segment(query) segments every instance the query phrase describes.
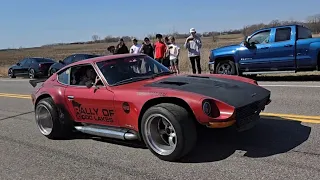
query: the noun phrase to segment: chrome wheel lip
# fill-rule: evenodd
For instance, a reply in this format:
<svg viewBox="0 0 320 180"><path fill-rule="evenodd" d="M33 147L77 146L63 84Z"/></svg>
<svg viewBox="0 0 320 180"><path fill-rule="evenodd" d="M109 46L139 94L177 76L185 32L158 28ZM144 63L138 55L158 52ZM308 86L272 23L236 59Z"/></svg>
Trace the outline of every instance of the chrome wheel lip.
<svg viewBox="0 0 320 180"><path fill-rule="evenodd" d="M221 74L226 74L230 75L232 71L232 69L231 65L227 63L225 63L221 64L218 68L218 73ZM228 67L225 67L226 66Z"/></svg>
<svg viewBox="0 0 320 180"><path fill-rule="evenodd" d="M153 151L160 155L165 156L169 155L175 151L177 145L178 139L176 135L176 131L174 127L170 121L164 116L160 114L153 114L148 117L144 126L144 128L146 139L147 142ZM168 138L167 137L168 141L170 141L169 139L170 137L175 139L175 143L171 145L168 145L165 141L163 137L162 137L157 140L153 137L157 135L160 136L162 135L158 132L159 130L159 125L157 130L154 130L154 127L151 126L155 126L155 120L157 125L161 120L161 122L165 121L170 128L171 132ZM162 140L162 142L158 141ZM167 145L164 144L166 143Z"/></svg>
<svg viewBox="0 0 320 180"><path fill-rule="evenodd" d="M53 127L53 119L51 114L48 108L44 105L38 105L36 109L35 115L36 117L36 122L38 127L40 131L43 135L47 135L51 134Z"/></svg>

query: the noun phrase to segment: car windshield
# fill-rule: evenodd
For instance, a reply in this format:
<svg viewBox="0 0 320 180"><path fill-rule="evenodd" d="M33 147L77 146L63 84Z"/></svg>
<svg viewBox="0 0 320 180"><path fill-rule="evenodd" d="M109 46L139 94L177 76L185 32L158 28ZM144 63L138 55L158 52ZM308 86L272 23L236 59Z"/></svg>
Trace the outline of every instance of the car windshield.
<svg viewBox="0 0 320 180"><path fill-rule="evenodd" d="M146 79L153 78L157 76L172 74L171 73L168 68L167 68L155 60L150 57L146 55L136 55L138 56L122 58L111 60L102 61L97 63L97 65L107 81L109 85L113 86L121 84L133 82Z"/></svg>

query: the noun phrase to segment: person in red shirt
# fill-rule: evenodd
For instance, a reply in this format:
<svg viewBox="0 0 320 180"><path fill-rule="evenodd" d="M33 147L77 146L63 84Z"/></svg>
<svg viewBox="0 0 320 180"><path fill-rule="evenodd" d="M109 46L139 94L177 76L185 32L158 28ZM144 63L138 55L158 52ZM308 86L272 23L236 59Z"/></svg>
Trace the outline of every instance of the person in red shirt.
<svg viewBox="0 0 320 180"><path fill-rule="evenodd" d="M156 34L156 37L157 41L154 45L155 53L155 61L156 59L159 63L163 64L163 61L166 55L167 46L166 45L163 41L162 39L162 35L160 34Z"/></svg>

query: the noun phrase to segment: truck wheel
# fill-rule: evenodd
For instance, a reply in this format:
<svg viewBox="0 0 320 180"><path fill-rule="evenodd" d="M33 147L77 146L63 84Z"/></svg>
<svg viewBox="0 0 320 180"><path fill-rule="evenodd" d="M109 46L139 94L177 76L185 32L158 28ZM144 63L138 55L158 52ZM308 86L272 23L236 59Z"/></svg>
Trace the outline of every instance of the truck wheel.
<svg viewBox="0 0 320 180"><path fill-rule="evenodd" d="M64 138L68 136L72 129L66 124L67 125L64 125L60 122L58 110L54 103L54 101L50 98L45 98L41 100L40 100L38 104L36 106L35 113L35 117L37 126L42 134L48 138L51 139L57 139Z"/></svg>
<svg viewBox="0 0 320 180"><path fill-rule="evenodd" d="M186 155L192 150L195 145L197 140L197 136L196 127L192 118L186 109L180 106L174 104L166 103L162 103L148 109L145 113L142 118L141 127L142 136L145 143L151 152L159 158L159 159L167 161L175 161L180 159Z"/></svg>
<svg viewBox="0 0 320 180"><path fill-rule="evenodd" d="M219 74L235 75L237 74L236 72L236 68L234 62L230 60L225 60L220 62L219 62L216 68L216 73Z"/></svg>

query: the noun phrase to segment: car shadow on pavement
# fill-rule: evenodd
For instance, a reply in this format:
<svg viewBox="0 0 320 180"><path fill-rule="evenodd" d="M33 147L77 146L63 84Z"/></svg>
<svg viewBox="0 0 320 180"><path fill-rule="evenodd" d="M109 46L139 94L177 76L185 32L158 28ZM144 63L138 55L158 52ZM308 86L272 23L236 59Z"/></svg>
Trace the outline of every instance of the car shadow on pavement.
<svg viewBox="0 0 320 180"><path fill-rule="evenodd" d="M253 79L257 81L320 81L320 75L307 75L293 76L295 75L289 76L289 75L287 76L258 76L251 79Z"/></svg>
<svg viewBox="0 0 320 180"><path fill-rule="evenodd" d="M277 119L266 118L262 117L257 125L253 129L243 132L237 132L234 128L222 129L204 129L199 133L197 146L190 154L183 158L180 162L185 163L197 163L218 161L225 159L239 151L245 151L243 156L255 158L265 157L287 152L298 146L307 140L311 131L310 127L302 125L301 122L277 118Z"/></svg>

